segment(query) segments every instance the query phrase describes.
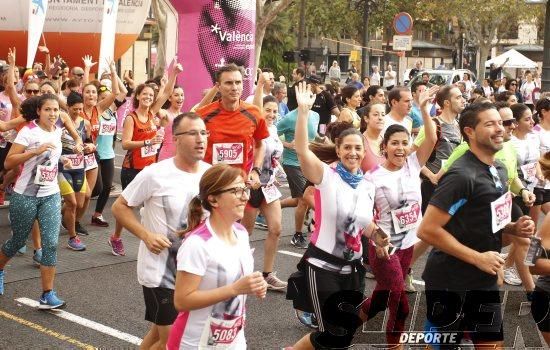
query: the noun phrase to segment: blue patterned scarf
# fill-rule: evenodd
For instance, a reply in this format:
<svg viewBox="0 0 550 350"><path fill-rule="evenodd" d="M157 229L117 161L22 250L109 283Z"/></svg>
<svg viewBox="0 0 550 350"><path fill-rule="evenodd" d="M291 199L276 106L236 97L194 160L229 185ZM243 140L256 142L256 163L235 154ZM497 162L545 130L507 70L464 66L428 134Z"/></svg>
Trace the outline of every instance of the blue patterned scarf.
<svg viewBox="0 0 550 350"><path fill-rule="evenodd" d="M335 169L340 176L342 180L352 187L352 188L356 189L358 185L363 178L363 173L360 168L357 173L358 174L354 174L349 171L343 166L341 162L338 162L338 163Z"/></svg>

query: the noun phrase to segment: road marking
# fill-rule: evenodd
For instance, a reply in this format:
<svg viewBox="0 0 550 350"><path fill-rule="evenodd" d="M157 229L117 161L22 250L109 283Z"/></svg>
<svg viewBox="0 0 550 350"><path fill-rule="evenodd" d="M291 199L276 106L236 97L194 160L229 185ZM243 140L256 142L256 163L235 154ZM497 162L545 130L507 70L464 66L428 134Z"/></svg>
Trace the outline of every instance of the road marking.
<svg viewBox="0 0 550 350"><path fill-rule="evenodd" d="M62 341L65 341L75 346L83 349L92 350L98 348L92 345L84 343L78 340L52 330L27 320L11 314L4 311L0 309L0 316L18 323L53 337Z"/></svg>
<svg viewBox="0 0 550 350"><path fill-rule="evenodd" d="M293 252L282 250L277 251L282 254L293 256L301 258L304 255L302 254L301 254ZM425 282L423 281L413 279L413 283L418 285L425 286Z"/></svg>
<svg viewBox="0 0 550 350"><path fill-rule="evenodd" d="M302 254L301 254L293 252L282 250L277 251L282 254L293 256L301 258L304 255Z"/></svg>
<svg viewBox="0 0 550 350"><path fill-rule="evenodd" d="M143 340L139 338L130 334L126 333L120 331L104 325L81 317L62 310L49 311L51 314L97 331L119 339L130 343L136 345L140 345ZM39 302L31 299L25 298L17 298L16 301L23 304L33 307L39 307Z"/></svg>

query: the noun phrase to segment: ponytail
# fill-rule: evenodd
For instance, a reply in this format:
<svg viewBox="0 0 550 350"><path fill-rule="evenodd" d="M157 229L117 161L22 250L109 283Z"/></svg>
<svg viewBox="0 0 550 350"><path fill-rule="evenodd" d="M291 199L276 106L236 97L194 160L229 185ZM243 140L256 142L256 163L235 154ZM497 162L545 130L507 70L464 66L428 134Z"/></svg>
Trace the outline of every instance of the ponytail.
<svg viewBox="0 0 550 350"><path fill-rule="evenodd" d="M188 233L193 230L201 224L202 218L204 214L203 208L201 202L202 202L199 196L195 196L190 202L189 205L187 219L187 227L184 229L178 232L179 237L184 237Z"/></svg>

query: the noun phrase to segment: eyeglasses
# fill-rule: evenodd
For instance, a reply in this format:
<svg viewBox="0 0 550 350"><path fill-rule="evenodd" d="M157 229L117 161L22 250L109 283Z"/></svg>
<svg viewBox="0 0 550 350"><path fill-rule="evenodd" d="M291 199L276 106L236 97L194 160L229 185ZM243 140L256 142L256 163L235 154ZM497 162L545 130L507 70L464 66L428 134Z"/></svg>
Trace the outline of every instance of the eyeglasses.
<svg viewBox="0 0 550 350"><path fill-rule="evenodd" d="M494 166L490 166L489 169L490 172L495 186L497 189L502 190L503 188L502 182L501 181L497 170Z"/></svg>
<svg viewBox="0 0 550 350"><path fill-rule="evenodd" d="M33 94L35 95L39 93L40 92L37 88L36 90L34 89L27 89L25 90L27 94Z"/></svg>
<svg viewBox="0 0 550 350"><path fill-rule="evenodd" d="M514 119L507 119L509 120L504 120L502 123L504 124L502 125L508 127L512 125L512 124L516 125L519 123Z"/></svg>
<svg viewBox="0 0 550 350"><path fill-rule="evenodd" d="M243 199L251 197L250 196L250 188L246 187L235 187L227 189L218 191L212 194L215 195L230 192L237 198Z"/></svg>
<svg viewBox="0 0 550 350"><path fill-rule="evenodd" d="M202 137L208 137L210 136L210 132L207 130L189 130L191 131L187 131L174 134L174 136L187 135L194 137L196 137L199 135Z"/></svg>

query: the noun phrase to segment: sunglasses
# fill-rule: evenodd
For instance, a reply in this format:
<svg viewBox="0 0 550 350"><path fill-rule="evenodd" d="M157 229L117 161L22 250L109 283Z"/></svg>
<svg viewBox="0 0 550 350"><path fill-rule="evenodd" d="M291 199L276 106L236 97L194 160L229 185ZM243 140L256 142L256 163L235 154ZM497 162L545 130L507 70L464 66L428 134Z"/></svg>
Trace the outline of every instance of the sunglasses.
<svg viewBox="0 0 550 350"><path fill-rule="evenodd" d="M511 83L510 86L517 86L517 84L515 83Z"/></svg>
<svg viewBox="0 0 550 350"><path fill-rule="evenodd" d="M37 90L31 89L27 89L25 90L27 94L37 94L41 91Z"/></svg>
<svg viewBox="0 0 550 350"><path fill-rule="evenodd" d="M512 125L512 124L516 125L519 123L514 119L508 119L510 120L505 120L502 122L504 127L505 126L508 127Z"/></svg>
<svg viewBox="0 0 550 350"><path fill-rule="evenodd" d="M490 166L489 169L490 172L495 186L497 189L502 190L503 188L502 182L501 181L497 170L494 166Z"/></svg>

